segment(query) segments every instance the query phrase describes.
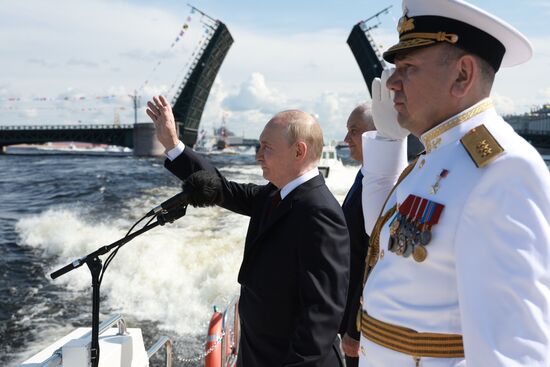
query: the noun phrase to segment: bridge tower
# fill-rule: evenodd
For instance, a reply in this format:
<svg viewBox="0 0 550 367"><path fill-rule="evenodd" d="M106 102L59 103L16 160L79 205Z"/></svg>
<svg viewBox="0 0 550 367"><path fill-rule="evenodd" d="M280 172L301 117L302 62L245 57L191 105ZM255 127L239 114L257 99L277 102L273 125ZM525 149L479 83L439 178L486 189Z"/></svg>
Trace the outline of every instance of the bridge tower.
<svg viewBox="0 0 550 367"><path fill-rule="evenodd" d="M375 78L380 77L384 68L386 68L386 64L380 52L378 47L375 43L370 31L378 27L380 23L377 18L382 14L387 14L391 6L384 9L367 19L358 23L353 27L347 40L347 42L353 54L360 69L368 89L370 95L372 96L372 82ZM419 140L411 134L408 138L408 157L413 157L422 151L423 147ZM373 19L377 19L378 23L372 26L368 26L367 22Z"/></svg>
<svg viewBox="0 0 550 367"><path fill-rule="evenodd" d="M380 77L382 72L386 65L378 49L374 43L373 39L369 31L373 28L366 25L366 21L361 21L353 27L347 40L347 42L354 56L362 74L370 94L372 95L372 82L376 77Z"/></svg>
<svg viewBox="0 0 550 367"><path fill-rule="evenodd" d="M200 121L211 88L216 76L227 53L233 42L233 39L225 24L217 20L213 20L208 42L203 46L195 59L192 63L190 68L174 97L172 101L174 114L179 133L180 140L185 144L192 147L196 143Z"/></svg>

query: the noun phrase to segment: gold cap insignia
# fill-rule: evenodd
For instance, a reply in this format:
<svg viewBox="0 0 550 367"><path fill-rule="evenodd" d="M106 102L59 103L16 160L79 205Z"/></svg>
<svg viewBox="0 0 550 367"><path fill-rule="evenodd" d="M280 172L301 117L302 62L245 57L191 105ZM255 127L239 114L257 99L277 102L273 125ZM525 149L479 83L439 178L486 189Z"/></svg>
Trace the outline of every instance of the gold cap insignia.
<svg viewBox="0 0 550 367"><path fill-rule="evenodd" d="M414 30L415 26L414 25L414 18L408 18L405 14L404 16L400 18L397 28L398 32L400 35L404 33L409 31Z"/></svg>

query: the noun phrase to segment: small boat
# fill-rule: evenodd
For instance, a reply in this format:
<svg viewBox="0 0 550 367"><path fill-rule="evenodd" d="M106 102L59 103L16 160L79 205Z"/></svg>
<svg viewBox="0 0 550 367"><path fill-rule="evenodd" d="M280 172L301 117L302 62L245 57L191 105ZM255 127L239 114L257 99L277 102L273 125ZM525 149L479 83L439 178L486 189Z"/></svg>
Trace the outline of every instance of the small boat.
<svg viewBox="0 0 550 367"><path fill-rule="evenodd" d="M332 145L328 145L323 147L321 158L319 163L318 168L321 174L326 178L327 178L336 171L344 169L344 165L341 160L338 156L337 152L336 147Z"/></svg>

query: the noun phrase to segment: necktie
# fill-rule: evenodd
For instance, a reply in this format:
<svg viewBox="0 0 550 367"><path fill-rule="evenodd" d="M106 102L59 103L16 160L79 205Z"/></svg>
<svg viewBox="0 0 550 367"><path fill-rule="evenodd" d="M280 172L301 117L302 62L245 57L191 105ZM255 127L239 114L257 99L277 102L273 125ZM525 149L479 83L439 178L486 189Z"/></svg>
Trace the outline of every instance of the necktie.
<svg viewBox="0 0 550 367"><path fill-rule="evenodd" d="M357 174L354 182L346 197L342 206L345 207L348 205L351 198L355 192L357 190L361 187L363 175L360 169Z"/></svg>
<svg viewBox="0 0 550 367"><path fill-rule="evenodd" d="M272 199L271 204L268 211L268 217L274 209L279 203L281 201L281 197L280 190L277 190L274 195Z"/></svg>

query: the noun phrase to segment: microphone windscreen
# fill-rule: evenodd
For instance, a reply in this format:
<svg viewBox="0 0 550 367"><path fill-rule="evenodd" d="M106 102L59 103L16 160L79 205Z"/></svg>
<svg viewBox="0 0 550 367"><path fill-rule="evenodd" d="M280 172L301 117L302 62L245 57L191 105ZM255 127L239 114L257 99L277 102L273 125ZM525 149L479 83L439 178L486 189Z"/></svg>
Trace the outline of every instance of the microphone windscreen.
<svg viewBox="0 0 550 367"><path fill-rule="evenodd" d="M194 207L201 207L214 206L220 202L222 183L221 178L215 173L203 170L192 173L183 184L183 189L188 195L187 202Z"/></svg>

